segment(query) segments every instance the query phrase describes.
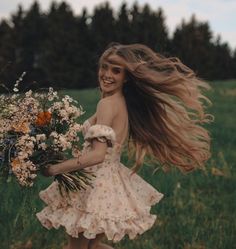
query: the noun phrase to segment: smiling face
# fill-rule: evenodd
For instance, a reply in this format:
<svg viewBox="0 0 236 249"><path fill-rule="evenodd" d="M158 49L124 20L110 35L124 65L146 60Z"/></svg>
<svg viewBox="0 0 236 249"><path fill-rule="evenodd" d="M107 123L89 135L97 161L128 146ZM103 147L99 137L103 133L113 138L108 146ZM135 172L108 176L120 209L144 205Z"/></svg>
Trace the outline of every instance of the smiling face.
<svg viewBox="0 0 236 249"><path fill-rule="evenodd" d="M110 55L101 62L100 65L98 75L99 82L101 90L105 96L113 95L113 94L118 92L122 92L123 85L126 79L126 76L124 64L122 62L122 58L117 55L113 54L111 55Z"/></svg>

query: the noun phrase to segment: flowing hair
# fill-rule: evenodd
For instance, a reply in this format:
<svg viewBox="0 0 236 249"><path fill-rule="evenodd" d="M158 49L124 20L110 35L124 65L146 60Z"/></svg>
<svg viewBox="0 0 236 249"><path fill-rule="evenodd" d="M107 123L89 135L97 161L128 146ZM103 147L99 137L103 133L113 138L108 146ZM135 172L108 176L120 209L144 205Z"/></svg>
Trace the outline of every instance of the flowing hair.
<svg viewBox="0 0 236 249"><path fill-rule="evenodd" d="M210 88L208 84L196 77L196 74L176 57L167 58L153 51L145 45L139 44L124 45L118 44L112 44L100 57L99 64L110 56L114 54L118 56L122 59L126 72L127 82L124 83L123 92L127 105L129 120L129 143L135 152L135 164L133 168L135 173L143 163L145 155L149 155L156 160L162 165L173 165L179 168L183 172L187 172L197 168L203 168L205 162L210 156L210 137L207 130L201 125L211 121L212 116L204 112L204 105L211 102L201 92L201 90Z"/></svg>

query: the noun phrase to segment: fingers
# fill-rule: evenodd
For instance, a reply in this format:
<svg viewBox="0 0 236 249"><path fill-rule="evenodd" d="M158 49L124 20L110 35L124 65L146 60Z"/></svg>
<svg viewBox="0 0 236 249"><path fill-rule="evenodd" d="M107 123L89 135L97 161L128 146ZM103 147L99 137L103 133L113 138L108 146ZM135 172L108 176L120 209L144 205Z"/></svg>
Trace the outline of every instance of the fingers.
<svg viewBox="0 0 236 249"><path fill-rule="evenodd" d="M48 167L42 167L40 170L42 175L46 177L50 177L53 176L52 172L50 170L51 166L46 166Z"/></svg>

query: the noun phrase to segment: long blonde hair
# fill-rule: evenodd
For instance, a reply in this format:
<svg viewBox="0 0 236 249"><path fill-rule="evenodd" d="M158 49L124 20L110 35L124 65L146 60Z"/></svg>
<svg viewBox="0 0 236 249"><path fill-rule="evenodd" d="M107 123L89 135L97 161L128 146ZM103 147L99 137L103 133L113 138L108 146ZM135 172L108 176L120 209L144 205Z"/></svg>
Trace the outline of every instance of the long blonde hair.
<svg viewBox="0 0 236 249"><path fill-rule="evenodd" d="M204 105L211 102L201 93L202 89L209 88L208 84L196 77L195 73L178 59L174 57L168 58L156 53L146 46L141 44L133 44L129 45L113 44L102 54L99 61L100 63L112 54L116 54L123 59L125 68L127 73L127 81L124 85L123 92L126 100L129 117L129 141L135 150L135 162L134 171L137 171L143 163L145 155L150 155L156 159L161 165L173 165L179 168L183 172L187 172L197 168L203 167L205 162L210 156L210 137L207 130L200 125L211 121L211 115L205 113L204 109Z"/></svg>

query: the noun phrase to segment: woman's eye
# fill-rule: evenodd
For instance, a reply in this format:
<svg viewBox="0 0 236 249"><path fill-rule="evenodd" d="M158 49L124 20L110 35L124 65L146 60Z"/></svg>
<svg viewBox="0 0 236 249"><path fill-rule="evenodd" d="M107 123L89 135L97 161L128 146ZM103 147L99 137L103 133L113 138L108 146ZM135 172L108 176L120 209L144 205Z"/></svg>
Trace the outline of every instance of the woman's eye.
<svg viewBox="0 0 236 249"><path fill-rule="evenodd" d="M122 71L118 68L113 68L113 71L112 69L113 73L118 74Z"/></svg>
<svg viewBox="0 0 236 249"><path fill-rule="evenodd" d="M107 69L107 65L106 64L102 64L101 67L103 69Z"/></svg>

